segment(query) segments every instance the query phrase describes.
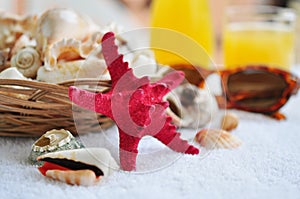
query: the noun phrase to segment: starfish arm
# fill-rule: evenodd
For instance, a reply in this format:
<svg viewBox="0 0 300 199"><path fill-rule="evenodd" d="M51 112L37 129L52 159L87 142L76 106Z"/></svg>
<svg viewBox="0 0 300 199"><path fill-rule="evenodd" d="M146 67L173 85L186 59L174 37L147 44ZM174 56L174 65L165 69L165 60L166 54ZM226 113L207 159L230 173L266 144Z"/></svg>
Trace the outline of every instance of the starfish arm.
<svg viewBox="0 0 300 199"><path fill-rule="evenodd" d="M158 101L161 101L164 96L169 92L170 92L170 89L165 85L167 84L157 84L156 82L156 84L152 86L151 91L151 96Z"/></svg>
<svg viewBox="0 0 300 199"><path fill-rule="evenodd" d="M129 71L128 62L124 62L123 59L123 55L119 54L118 52L118 48L115 43L115 36L113 32L108 32L103 36L101 46L102 44L102 49L103 55L109 71L113 85L113 87L123 75Z"/></svg>
<svg viewBox="0 0 300 199"><path fill-rule="evenodd" d="M121 168L124 170L129 171L135 170L136 164L136 159L138 152L138 145L141 138L133 136L130 135L125 133L122 129L119 128L119 156Z"/></svg>
<svg viewBox="0 0 300 199"><path fill-rule="evenodd" d="M162 78L162 79L157 82L158 83L162 84L166 84L169 89L171 90L175 88L183 81L184 77L184 73L181 71L174 71L170 73L169 73Z"/></svg>
<svg viewBox="0 0 300 199"><path fill-rule="evenodd" d="M97 112L105 115L111 118L110 103L109 97L101 93L94 93L83 90L80 89L73 86L72 85L69 89L69 97L71 101L79 106L89 110Z"/></svg>
<svg viewBox="0 0 300 199"><path fill-rule="evenodd" d="M180 137L180 133L176 132L176 127L170 123L171 119L170 117L167 117L167 119L163 128L156 134L153 136L157 139L173 150L177 152L179 152L189 154L198 154L200 150L191 145L186 141L181 139Z"/></svg>

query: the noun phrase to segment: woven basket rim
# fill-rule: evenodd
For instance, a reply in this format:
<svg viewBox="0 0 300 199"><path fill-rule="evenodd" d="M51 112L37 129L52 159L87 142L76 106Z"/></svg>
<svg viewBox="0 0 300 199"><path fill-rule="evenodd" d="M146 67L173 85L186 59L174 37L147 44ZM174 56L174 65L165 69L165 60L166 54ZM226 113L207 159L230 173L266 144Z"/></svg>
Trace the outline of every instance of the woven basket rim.
<svg viewBox="0 0 300 199"><path fill-rule="evenodd" d="M58 83L51 83L28 80L12 79L0 79L0 136L19 137L35 137L40 136L48 130L60 128L68 130L75 135L83 131L75 129L81 126L88 132L97 132L102 129L108 128L113 124L112 120L103 115L88 111L75 105L69 100L68 91L69 86L84 86L91 87L93 92L100 92L111 87L111 80L101 80L94 78L83 78L81 79L74 79ZM73 117L74 111L79 114L83 115L79 125L75 125ZM89 118L90 115L97 115L96 121ZM98 85L99 89L95 89Z"/></svg>

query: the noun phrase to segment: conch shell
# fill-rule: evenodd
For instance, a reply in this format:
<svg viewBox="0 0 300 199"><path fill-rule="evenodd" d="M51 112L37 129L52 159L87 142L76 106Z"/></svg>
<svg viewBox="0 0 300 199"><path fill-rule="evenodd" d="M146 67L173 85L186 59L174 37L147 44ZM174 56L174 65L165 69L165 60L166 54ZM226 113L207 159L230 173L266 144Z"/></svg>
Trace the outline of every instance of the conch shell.
<svg viewBox="0 0 300 199"><path fill-rule="evenodd" d="M74 185L81 185L88 186L96 184L100 179L107 177L112 174L113 170L120 169L116 162L110 154L109 150L102 148L84 148L82 149L78 149L49 153L38 157L37 160L45 162L43 166L39 167L39 171L44 175L50 178Z"/></svg>
<svg viewBox="0 0 300 199"><path fill-rule="evenodd" d="M235 136L224 130L218 129L203 129L197 133L195 137L195 141L199 143L202 146L207 149L231 149L239 147L242 143L242 141L238 138Z"/></svg>
<svg viewBox="0 0 300 199"><path fill-rule="evenodd" d="M167 110L167 114L171 117L174 124L181 127L195 128L196 129L203 126L207 125L210 121L217 113L219 109L216 100L207 89L201 89L189 83L186 83L181 85L174 89L172 93L166 97L170 104L169 108Z"/></svg>
<svg viewBox="0 0 300 199"><path fill-rule="evenodd" d="M16 67L25 77L31 78L35 78L37 74L37 72L39 68L42 64L39 53L37 52L35 48L30 47L26 47L21 49L14 55L13 56L11 60L11 65L12 67Z"/></svg>
<svg viewBox="0 0 300 199"><path fill-rule="evenodd" d="M39 18L37 22L35 33L35 37L37 41L37 46L38 50L40 50L44 53L47 48L51 48L51 45L63 39L63 38L68 39L73 38L82 41L87 40L91 35L93 33L99 30L99 28L91 19L86 16L81 15L73 10L72 9L56 8L48 10L42 14Z"/></svg>
<svg viewBox="0 0 300 199"><path fill-rule="evenodd" d="M47 70L51 70L56 67L59 61L63 61L65 62L83 59L84 55L81 52L81 42L78 40L72 38L70 39L64 39L58 42L54 43L52 47L48 49L45 53L44 63Z"/></svg>

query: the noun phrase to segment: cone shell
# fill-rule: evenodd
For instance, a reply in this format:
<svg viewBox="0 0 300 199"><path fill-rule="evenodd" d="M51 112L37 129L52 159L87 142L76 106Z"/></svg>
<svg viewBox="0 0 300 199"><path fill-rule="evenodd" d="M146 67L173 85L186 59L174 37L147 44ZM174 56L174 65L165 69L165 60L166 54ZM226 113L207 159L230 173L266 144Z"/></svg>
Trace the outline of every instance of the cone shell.
<svg viewBox="0 0 300 199"><path fill-rule="evenodd" d="M203 147L207 149L231 149L239 147L242 143L242 141L238 138L235 136L224 130L218 129L203 129L197 133L195 137L195 141L197 142Z"/></svg>
<svg viewBox="0 0 300 199"><path fill-rule="evenodd" d="M73 150L62 151L51 153L46 154L38 157L37 160L49 162L54 159L56 160L56 164L65 168L64 161L68 160L88 166L80 169L72 169L68 170L54 169L50 169L45 172L45 175L53 179L68 183L69 184L83 185L87 186L92 185L96 183L101 179L107 177L112 174L113 170L120 169L116 162L110 154L109 150L102 148L85 148L81 149L77 149ZM101 172L101 176L96 176L95 172L90 169L91 166L98 168ZM41 172L41 166L40 170Z"/></svg>

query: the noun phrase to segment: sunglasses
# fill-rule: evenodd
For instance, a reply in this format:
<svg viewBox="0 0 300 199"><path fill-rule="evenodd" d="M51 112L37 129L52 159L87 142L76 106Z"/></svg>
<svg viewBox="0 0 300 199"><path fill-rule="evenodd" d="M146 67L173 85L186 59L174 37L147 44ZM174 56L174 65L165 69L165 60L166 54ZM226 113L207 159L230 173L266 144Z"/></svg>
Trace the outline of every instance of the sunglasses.
<svg viewBox="0 0 300 199"><path fill-rule="evenodd" d="M296 94L300 87L300 79L295 75L286 71L265 66L252 66L252 65L225 70L215 71L188 65L172 65L173 68L184 72L188 81L196 86L201 87L205 84L205 80L210 74L217 73L221 76L223 91L223 96L218 96L216 97L219 104L220 108L234 108L246 111L266 114L278 119L285 119L284 115L278 112L281 107L285 105L288 100L292 95Z"/></svg>

